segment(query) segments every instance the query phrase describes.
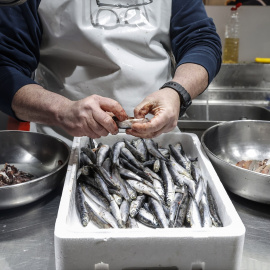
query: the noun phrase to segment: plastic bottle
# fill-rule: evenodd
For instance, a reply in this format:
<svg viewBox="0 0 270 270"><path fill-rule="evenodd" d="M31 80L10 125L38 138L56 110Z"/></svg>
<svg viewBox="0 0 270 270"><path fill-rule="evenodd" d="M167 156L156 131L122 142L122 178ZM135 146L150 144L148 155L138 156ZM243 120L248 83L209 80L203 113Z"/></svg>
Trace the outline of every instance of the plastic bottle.
<svg viewBox="0 0 270 270"><path fill-rule="evenodd" d="M229 23L225 26L225 41L223 53L223 63L238 63L239 42L239 19L238 8L243 4L239 2L236 6L231 8L231 11Z"/></svg>

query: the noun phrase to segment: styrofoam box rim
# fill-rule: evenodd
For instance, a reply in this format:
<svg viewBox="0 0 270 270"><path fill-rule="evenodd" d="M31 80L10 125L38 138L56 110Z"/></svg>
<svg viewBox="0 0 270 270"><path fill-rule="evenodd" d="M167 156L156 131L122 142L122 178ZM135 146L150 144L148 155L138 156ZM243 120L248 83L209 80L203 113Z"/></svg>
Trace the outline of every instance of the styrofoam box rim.
<svg viewBox="0 0 270 270"><path fill-rule="evenodd" d="M177 136L181 141L184 138L190 138L198 152L198 154L211 177L208 181L213 191L218 190L219 197L215 198L218 202L220 197L221 199L218 205L219 209L223 214L223 223L225 223L224 227L214 228L203 228L199 229L189 228L173 228L163 229L165 228L143 230L142 228L132 229L132 235L128 229L123 233L123 229L111 229L101 230L97 228L90 232L71 230L67 223L67 219L70 210L74 202L71 198L74 191L74 187L76 172L78 168L78 161L79 149L82 138L78 137L74 138L70 160L68 167L58 213L55 228L55 236L58 238L77 238L86 239L90 237L99 238L110 237L125 237L129 238L148 237L159 237L163 238L172 237L176 237L176 233L180 238L182 234L185 237L200 237L237 236L243 236L245 233L245 228L234 207L211 163L203 149L197 135L190 133L186 133L172 134L168 133L159 136L158 142L169 137ZM116 140L116 136L109 136L107 140L102 139L106 144L108 140ZM119 134L117 139L125 138L129 138L129 136L125 134Z"/></svg>

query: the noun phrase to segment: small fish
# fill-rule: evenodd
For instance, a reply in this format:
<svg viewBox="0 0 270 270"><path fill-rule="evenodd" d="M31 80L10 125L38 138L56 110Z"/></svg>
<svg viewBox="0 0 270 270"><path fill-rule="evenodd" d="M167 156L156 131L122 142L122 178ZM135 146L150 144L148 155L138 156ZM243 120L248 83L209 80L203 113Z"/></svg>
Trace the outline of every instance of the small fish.
<svg viewBox="0 0 270 270"><path fill-rule="evenodd" d="M89 188L90 187L83 183L80 183L82 189L85 195L90 198L98 204L107 210L111 209L110 208L110 206L108 200L100 194L93 189Z"/></svg>
<svg viewBox="0 0 270 270"><path fill-rule="evenodd" d="M191 228L200 228L202 227L202 223L200 214L199 207L196 202L192 197L189 202L188 208L187 210L186 219Z"/></svg>
<svg viewBox="0 0 270 270"><path fill-rule="evenodd" d="M173 202L170 208L169 219L169 227L171 227L171 229L174 225L176 216L178 212L178 208L179 208L184 195L183 193L175 193L174 201Z"/></svg>
<svg viewBox="0 0 270 270"><path fill-rule="evenodd" d="M125 145L126 147L133 155L138 161L142 162L146 161L145 156L146 155L142 154L138 149L137 151L137 148L132 145L131 142L128 141L124 139Z"/></svg>
<svg viewBox="0 0 270 270"><path fill-rule="evenodd" d="M110 201L110 207L112 215L114 216L117 222L119 228L123 228L124 226L122 220L120 209L119 207L113 198Z"/></svg>
<svg viewBox="0 0 270 270"><path fill-rule="evenodd" d="M170 207L174 199L175 190L174 186L174 182L172 176L169 171L167 167L166 162L163 160L161 160L161 174L165 188L165 200L167 205Z"/></svg>
<svg viewBox="0 0 270 270"><path fill-rule="evenodd" d="M121 156L122 156L129 162L138 169L143 170L144 167L143 166L130 151L126 148L122 148L121 151Z"/></svg>
<svg viewBox="0 0 270 270"><path fill-rule="evenodd" d="M141 194L145 194L150 196L159 201L159 202L163 202L163 200L162 199L154 189L138 181L134 180L126 180L137 192Z"/></svg>
<svg viewBox="0 0 270 270"><path fill-rule="evenodd" d="M96 156L96 164L97 166L101 166L105 159L109 156L111 149L109 145L102 144L98 149Z"/></svg>
<svg viewBox="0 0 270 270"><path fill-rule="evenodd" d="M138 228L139 227L137 221L133 218L129 216L126 224L126 228Z"/></svg>
<svg viewBox="0 0 270 270"><path fill-rule="evenodd" d="M139 118L137 119L133 117L129 117L127 120L121 121L119 121L114 115L113 119L116 123L118 127L118 128L125 129L129 129L131 128L133 123L145 123L149 122L149 119L145 118Z"/></svg>
<svg viewBox="0 0 270 270"><path fill-rule="evenodd" d="M106 183L109 186L107 187L115 188L120 190L120 186L119 182L106 171L102 166L97 166L97 164L94 168L95 170L102 178Z"/></svg>
<svg viewBox="0 0 270 270"><path fill-rule="evenodd" d="M146 145L148 152L152 155L157 159L160 159L165 161L167 160L160 152L156 146L155 142L151 139L144 139L144 141Z"/></svg>
<svg viewBox="0 0 270 270"><path fill-rule="evenodd" d="M142 166L143 170L141 169L139 169L131 164L131 163L124 158L121 158L120 156L119 161L120 159L120 164L125 168L131 171L140 177L141 177L148 180L148 181L152 182L152 180L149 176L145 171L145 168L143 167Z"/></svg>
<svg viewBox="0 0 270 270"><path fill-rule="evenodd" d="M112 161L110 157L107 157L104 161L102 165L102 166L109 174L110 175L111 175L112 167Z"/></svg>
<svg viewBox="0 0 270 270"><path fill-rule="evenodd" d="M122 202L123 201L122 196L121 194L117 194L113 193L112 196L116 202L118 206L120 206Z"/></svg>
<svg viewBox="0 0 270 270"><path fill-rule="evenodd" d="M137 220L141 223L149 227L156 228L158 228L160 226L154 215L146 210L147 209L141 208L136 216L136 220Z"/></svg>
<svg viewBox="0 0 270 270"><path fill-rule="evenodd" d="M162 206L161 203L156 200L152 198L149 198L149 207L152 213L156 218L161 228L168 228L169 226L168 221L165 214Z"/></svg>
<svg viewBox="0 0 270 270"><path fill-rule="evenodd" d="M127 222L129 215L130 203L128 201L124 200L123 201L120 207L120 210L122 221L123 226L125 226Z"/></svg>
<svg viewBox="0 0 270 270"><path fill-rule="evenodd" d="M85 203L85 199L80 183L77 183L75 197L76 207L78 211L80 218L81 223L85 228L88 224L89 222L89 217L88 212L85 206L84 201Z"/></svg>
<svg viewBox="0 0 270 270"><path fill-rule="evenodd" d="M105 221L105 220L101 218L97 215L86 201L84 203L87 211L88 213L89 218L89 222L91 222L97 227L100 229L105 229L112 228L112 226Z"/></svg>
<svg viewBox="0 0 270 270"><path fill-rule="evenodd" d="M153 187L153 185L148 181L139 176L131 171L120 166L118 169L120 174L123 178L128 179L136 180L145 184L151 187Z"/></svg>
<svg viewBox="0 0 270 270"><path fill-rule="evenodd" d="M141 138L136 138L131 141L131 143L140 153L143 157L143 158L146 162L149 158L149 156L147 148L143 139Z"/></svg>
<svg viewBox="0 0 270 270"><path fill-rule="evenodd" d="M96 164L97 158L95 152L90 148L86 147L82 147L81 150L81 151L89 157L92 162L92 163Z"/></svg>
<svg viewBox="0 0 270 270"><path fill-rule="evenodd" d="M114 228L119 228L118 223L115 218L111 213L95 202L91 199L89 197L87 201L92 210L102 219L112 226ZM113 198L112 199L113 201Z"/></svg>
<svg viewBox="0 0 270 270"><path fill-rule="evenodd" d="M210 211L209 205L206 194L204 193L201 199L199 206L200 213L202 218L202 227L211 227L212 225L212 221Z"/></svg>
<svg viewBox="0 0 270 270"><path fill-rule="evenodd" d="M221 220L218 214L218 210L216 202L212 194L212 192L209 186L207 184L207 198L209 203L209 207L212 221L214 225L214 226L218 227L222 227L223 225Z"/></svg>
<svg viewBox="0 0 270 270"><path fill-rule="evenodd" d="M198 164L198 160L196 159L195 161L191 162L191 175L193 179L197 182L199 182L200 178L202 178L202 174L201 169L200 169Z"/></svg>
<svg viewBox="0 0 270 270"><path fill-rule="evenodd" d="M134 218L138 213L140 209L145 201L146 197L145 195L139 195L141 196L137 196L136 200L133 200L130 205L130 209L129 211L130 217Z"/></svg>
<svg viewBox="0 0 270 270"><path fill-rule="evenodd" d="M127 187L125 183L127 182L125 181L121 178L121 177L117 166L113 166L112 173L112 177L117 184L120 188L120 190L119 190L122 195L125 199L126 200L129 202L131 202L131 197L129 195L129 191L128 193Z"/></svg>
<svg viewBox="0 0 270 270"><path fill-rule="evenodd" d="M112 163L118 165L119 167L119 158L121 151L122 148L125 147L125 142L121 141L119 142L117 142L113 145L112 150Z"/></svg>
<svg viewBox="0 0 270 270"><path fill-rule="evenodd" d="M190 172L191 161L186 159L180 152L180 151L177 150L174 145L169 144L169 147L171 154L178 164L179 164L183 167L189 172Z"/></svg>
<svg viewBox="0 0 270 270"><path fill-rule="evenodd" d="M186 192L183 197L179 208L176 214L175 221L173 225L174 229L175 228L183 227L186 217L188 207L190 198L188 195L188 193Z"/></svg>

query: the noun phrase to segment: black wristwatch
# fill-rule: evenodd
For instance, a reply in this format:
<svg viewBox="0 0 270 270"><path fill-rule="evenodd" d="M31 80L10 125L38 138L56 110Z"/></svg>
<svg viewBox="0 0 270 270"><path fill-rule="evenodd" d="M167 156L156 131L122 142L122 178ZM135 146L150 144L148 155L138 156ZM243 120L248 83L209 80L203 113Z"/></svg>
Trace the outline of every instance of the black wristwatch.
<svg viewBox="0 0 270 270"><path fill-rule="evenodd" d="M191 98L189 94L185 89L185 88L178 83L177 83L173 81L170 81L166 83L159 89L162 89L168 87L173 89L179 94L181 103L179 117L183 116L186 111L188 108L192 103Z"/></svg>

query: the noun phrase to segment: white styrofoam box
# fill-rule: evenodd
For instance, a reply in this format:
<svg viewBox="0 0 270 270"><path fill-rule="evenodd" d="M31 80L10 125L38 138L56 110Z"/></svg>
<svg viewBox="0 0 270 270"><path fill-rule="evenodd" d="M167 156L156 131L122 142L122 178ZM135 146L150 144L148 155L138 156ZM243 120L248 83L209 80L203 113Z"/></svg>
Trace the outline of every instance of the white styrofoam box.
<svg viewBox="0 0 270 270"><path fill-rule="evenodd" d="M204 270L232 270L240 268L245 234L245 228L217 175L211 163L202 148L200 141L195 134L175 132L164 134L154 139L162 147L181 142L185 151L190 158L198 157L199 163L203 176L207 179L218 206L219 214L224 226L198 229L192 228L159 228L155 229L144 227L133 229L99 229L90 224L86 228L81 225L75 205L75 188L80 148L86 144L86 137L74 138L71 155L55 227L55 257L57 270L92 270L101 269L118 270L153 269ZM116 142L125 138L129 140L135 138L123 133L115 136L107 136L98 141L111 145Z"/></svg>

